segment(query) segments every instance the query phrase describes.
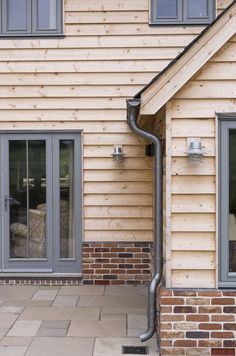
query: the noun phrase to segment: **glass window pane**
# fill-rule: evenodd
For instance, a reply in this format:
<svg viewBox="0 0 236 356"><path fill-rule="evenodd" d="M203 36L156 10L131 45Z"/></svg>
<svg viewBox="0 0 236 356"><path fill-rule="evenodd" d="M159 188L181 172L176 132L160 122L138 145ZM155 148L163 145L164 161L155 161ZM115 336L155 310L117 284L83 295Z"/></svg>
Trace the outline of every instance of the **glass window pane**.
<svg viewBox="0 0 236 356"><path fill-rule="evenodd" d="M236 130L230 130L229 137L229 272L236 272Z"/></svg>
<svg viewBox="0 0 236 356"><path fill-rule="evenodd" d="M29 140L28 143L28 205L29 227L29 258L46 258L46 186L46 144L45 140Z"/></svg>
<svg viewBox="0 0 236 356"><path fill-rule="evenodd" d="M75 246L74 223L74 140L60 140L60 258L73 258L75 255Z"/></svg>
<svg viewBox="0 0 236 356"><path fill-rule="evenodd" d="M188 0L188 18L204 18L208 17L208 0Z"/></svg>
<svg viewBox="0 0 236 356"><path fill-rule="evenodd" d="M157 0L157 17L160 18L175 18L178 16L177 5L177 1L179 0Z"/></svg>
<svg viewBox="0 0 236 356"><path fill-rule="evenodd" d="M15 141L11 140L9 143L9 198L12 200L9 200L9 205L10 217L9 215L10 223L10 258L27 258L28 225L27 202L27 184L25 180L27 176L26 153L26 141L24 140Z"/></svg>
<svg viewBox="0 0 236 356"><path fill-rule="evenodd" d="M7 3L7 29L10 30L27 30L27 0L8 0Z"/></svg>
<svg viewBox="0 0 236 356"><path fill-rule="evenodd" d="M53 29L57 30L57 0L37 0L37 29Z"/></svg>

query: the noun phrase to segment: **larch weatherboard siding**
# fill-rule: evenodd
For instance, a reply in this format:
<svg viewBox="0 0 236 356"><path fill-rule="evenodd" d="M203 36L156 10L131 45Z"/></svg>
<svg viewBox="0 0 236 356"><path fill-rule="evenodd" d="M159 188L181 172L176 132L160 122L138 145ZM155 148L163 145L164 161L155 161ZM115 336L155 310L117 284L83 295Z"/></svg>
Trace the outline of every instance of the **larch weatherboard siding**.
<svg viewBox="0 0 236 356"><path fill-rule="evenodd" d="M148 22L148 0L91 0L85 1L67 0L64 7L65 13L65 38L1 39L0 54L0 129L51 129L83 129L83 159L84 169L83 173L84 205L84 241L152 241L152 158L144 157L144 146L146 142L131 132L126 123L126 99L131 97L147 83L188 45L203 28L198 26L174 27L149 27ZM112 162L111 154L115 144L122 145L126 159L121 163ZM209 156L207 169L214 169L213 158ZM176 164L176 169L184 170L185 158L175 158L182 161L182 167ZM209 219L214 217L214 211L209 213L204 212L203 216ZM175 226L179 226L178 218L181 212L174 214ZM218 1L220 11L229 1ZM212 118L208 122L206 133L212 130ZM182 212L183 216L189 217L188 212ZM173 113L179 110L173 105ZM176 195L176 207L179 205ZM178 125L176 120L176 129L178 132Z"/></svg>
<svg viewBox="0 0 236 356"><path fill-rule="evenodd" d="M235 97L236 93L233 79L236 77L236 35L172 98L168 105L171 118L171 134L167 135L167 146L172 147L171 154L171 159L168 167L171 171L171 189L168 202L171 209L171 226L167 240L168 250L167 269L172 281L168 281L168 287L203 288L217 288L217 277L216 273L218 264L216 252L217 238L217 164L217 122L216 113L224 113L236 112L236 106ZM188 143L191 138L200 138L204 147L204 158L201 164L190 164L186 154Z"/></svg>

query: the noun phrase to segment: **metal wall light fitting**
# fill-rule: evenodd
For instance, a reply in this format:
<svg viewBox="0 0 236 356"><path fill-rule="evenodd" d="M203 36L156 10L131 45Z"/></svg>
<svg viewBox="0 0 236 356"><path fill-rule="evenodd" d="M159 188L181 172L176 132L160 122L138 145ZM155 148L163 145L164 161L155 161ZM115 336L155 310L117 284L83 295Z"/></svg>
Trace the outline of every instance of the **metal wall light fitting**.
<svg viewBox="0 0 236 356"><path fill-rule="evenodd" d="M112 154L111 155L115 161L119 161L123 160L123 159L125 155L123 152L122 147L123 146L114 146L114 149Z"/></svg>
<svg viewBox="0 0 236 356"><path fill-rule="evenodd" d="M201 141L191 141L189 144L188 150L187 155L188 153L189 162L192 163L199 163L202 161L204 154L204 150L203 152Z"/></svg>

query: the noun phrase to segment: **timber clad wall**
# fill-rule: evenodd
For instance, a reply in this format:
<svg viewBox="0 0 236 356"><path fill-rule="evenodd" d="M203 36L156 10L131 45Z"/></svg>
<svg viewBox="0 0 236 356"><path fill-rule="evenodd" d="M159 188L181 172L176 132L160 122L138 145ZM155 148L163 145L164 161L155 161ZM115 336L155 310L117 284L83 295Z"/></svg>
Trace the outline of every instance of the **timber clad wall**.
<svg viewBox="0 0 236 356"><path fill-rule="evenodd" d="M201 31L203 27L149 27L148 22L148 0L90 0L86 1L69 0L65 2L65 39L1 39L0 60L0 129L83 129L84 183L84 241L152 241L152 159L144 156L144 141L130 131L126 123L126 98L131 97L148 82L174 58ZM122 145L127 158L121 163L114 163L110 155L114 144Z"/></svg>
<svg viewBox="0 0 236 356"><path fill-rule="evenodd" d="M172 147L171 160L167 168L171 173L171 188L166 198L167 203L171 208L171 216L167 217L167 221L170 221L167 239L167 287L208 288L216 288L218 276L216 272L217 258L216 252L217 234L217 203L216 199L217 185L217 168L216 149L218 145L217 132L217 120L215 113L236 112L235 95L236 95L235 86L232 81L236 76L236 62L234 54L236 49L236 37L233 37L230 42L225 45L200 72L179 91L168 105L167 114L167 123L168 131L166 146ZM201 164L190 164L186 155L188 143L191 138L200 138L204 147L205 156Z"/></svg>

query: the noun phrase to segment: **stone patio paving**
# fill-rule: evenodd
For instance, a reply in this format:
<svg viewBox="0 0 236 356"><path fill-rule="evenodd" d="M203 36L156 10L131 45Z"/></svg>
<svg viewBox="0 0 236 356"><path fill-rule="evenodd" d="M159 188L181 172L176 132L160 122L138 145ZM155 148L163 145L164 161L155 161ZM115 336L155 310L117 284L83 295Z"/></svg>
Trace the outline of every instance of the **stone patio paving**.
<svg viewBox="0 0 236 356"><path fill-rule="evenodd" d="M156 337L141 345L138 335L146 329L146 316L147 288L143 286L64 286L61 287L49 286L6 286L0 286L0 356L111 356L118 356L122 354L121 349L122 345L129 346L148 346L149 356L158 356Z"/></svg>

